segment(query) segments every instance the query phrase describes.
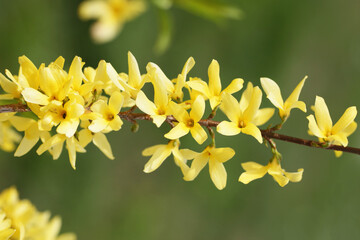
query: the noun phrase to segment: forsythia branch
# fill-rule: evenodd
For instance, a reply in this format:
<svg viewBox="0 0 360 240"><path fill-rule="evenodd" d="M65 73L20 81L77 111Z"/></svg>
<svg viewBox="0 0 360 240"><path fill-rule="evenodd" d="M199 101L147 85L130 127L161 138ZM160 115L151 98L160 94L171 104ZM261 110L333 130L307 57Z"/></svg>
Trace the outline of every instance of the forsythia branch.
<svg viewBox="0 0 360 240"><path fill-rule="evenodd" d="M271 128L269 129L260 129L262 137L272 139L276 139L282 141L293 143L305 146L330 150L340 151L355 154L360 155L360 148L350 147L348 146L346 147L338 145L327 145L321 142L300 138L290 136L274 132L276 128ZM138 120L143 120L152 121L150 115L143 113L134 113L132 108L130 110L118 113L119 117L132 123ZM31 110L24 104L8 104L6 105L0 105L0 113L21 112L30 112ZM220 123L219 121L215 121L211 119L203 119L199 121L199 125L206 127L217 127ZM166 121L173 123L177 121L172 115L168 116Z"/></svg>

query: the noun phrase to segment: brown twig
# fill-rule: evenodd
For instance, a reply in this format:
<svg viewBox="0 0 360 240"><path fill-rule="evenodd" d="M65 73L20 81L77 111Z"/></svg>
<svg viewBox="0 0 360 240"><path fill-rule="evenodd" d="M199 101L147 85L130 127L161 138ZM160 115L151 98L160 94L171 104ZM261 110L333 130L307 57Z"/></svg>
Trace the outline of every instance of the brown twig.
<svg viewBox="0 0 360 240"><path fill-rule="evenodd" d="M285 135L274 132L274 129L269 129L261 130L261 133L264 138L281 140L282 141L293 143L305 146L324 149L329 150L333 150L351 153L360 155L360 148L349 147L345 147L337 145L332 145L326 146L322 143L317 141L309 140ZM150 115L143 113L135 113L131 111L125 111L118 114L121 118L133 123L137 120L145 120L152 121ZM6 105L0 105L0 113L19 112L27 112L31 111L26 105L20 104L10 104ZM209 119L204 119L199 121L199 124L207 128L216 127L220 122ZM167 116L166 122L173 123L178 121L172 116Z"/></svg>

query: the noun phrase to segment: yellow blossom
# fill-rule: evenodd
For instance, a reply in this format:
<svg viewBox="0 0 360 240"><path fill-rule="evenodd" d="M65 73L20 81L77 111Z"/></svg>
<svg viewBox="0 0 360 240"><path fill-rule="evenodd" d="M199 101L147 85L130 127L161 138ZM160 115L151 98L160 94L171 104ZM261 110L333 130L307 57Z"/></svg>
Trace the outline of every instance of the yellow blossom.
<svg viewBox="0 0 360 240"><path fill-rule="evenodd" d="M149 114L150 116L153 120L154 124L158 127L160 127L166 119L167 116L170 115L169 101L169 97L167 91L158 74L155 74L155 80L153 81L154 89L154 102L151 102L141 90L137 95L136 101L136 105L139 109L145 113Z"/></svg>
<svg viewBox="0 0 360 240"><path fill-rule="evenodd" d="M180 142L177 140L172 140L167 144L161 144L152 146L147 148L143 150L142 155L145 156L151 156L150 160L146 163L144 168L144 172L149 173L154 171L161 166L162 163L172 154L173 154L176 165L179 166L183 174L186 175L189 169L189 168L186 164L187 160L191 159L191 155L192 151L187 149L183 149L179 150Z"/></svg>
<svg viewBox="0 0 360 240"><path fill-rule="evenodd" d="M271 101L273 105L279 109L279 114L282 120L285 121L288 117L290 114L291 109L296 108L300 109L304 112L306 112L306 104L302 101L298 101L299 96L302 89L305 81L307 79L307 75L303 79L297 86L286 100L285 103L283 100L280 89L276 82L268 78L261 78L261 84L264 90L267 95L267 98Z"/></svg>
<svg viewBox="0 0 360 240"><path fill-rule="evenodd" d="M0 239L8 239L3 237L4 232L1 231L2 227L6 227L11 220L11 228L16 230L10 238L14 240L39 239L54 240L76 240L76 236L70 233L64 234L59 236L61 225L61 218L57 216L51 219L50 218L50 212L40 212L33 206L29 200L20 200L17 190L13 187L7 189L0 193L0 207L1 211L0 216L0 223L2 218L3 220L5 215L7 219L0 224ZM8 229L8 234L12 234L11 233Z"/></svg>
<svg viewBox="0 0 360 240"><path fill-rule="evenodd" d="M294 182L300 182L302 178L303 170L302 168L296 172L290 173L281 168L280 162L274 157L266 166L264 166L255 162L247 162L241 164L245 172L240 175L239 181L245 184L247 184L252 181L256 179L262 178L266 173L270 174L278 184L283 188L289 181Z"/></svg>
<svg viewBox="0 0 360 240"><path fill-rule="evenodd" d="M8 240L14 234L16 230L12 228L11 224L11 220L7 218L6 219L6 214L2 211L4 210L0 210L0 239L4 240Z"/></svg>
<svg viewBox="0 0 360 240"><path fill-rule="evenodd" d="M85 1L79 5L79 14L80 18L84 20L93 19L97 20L91 28L91 35L93 39L96 43L104 43L108 42L112 40L120 33L125 22L132 20L140 14L145 10L145 5L144 1L140 0L94 0L90 1Z"/></svg>
<svg viewBox="0 0 360 240"><path fill-rule="evenodd" d="M78 152L83 153L87 151L82 147L77 139L73 136L69 138L68 138L64 135L60 134L56 134L50 138L45 140L41 146L36 150L37 154L40 155L46 151L51 150L52 150L53 158L56 159L59 157L62 151L63 148L63 144L65 141L68 152L69 158L70 163L74 170L76 169L76 152Z"/></svg>
<svg viewBox="0 0 360 240"><path fill-rule="evenodd" d="M253 87L249 81L247 88L244 92L239 102L231 95L227 93L223 93L223 100L220 108L226 115L230 121L222 121L217 127L217 131L222 134L228 136L236 135L242 132L246 134L251 135L256 138L261 144L263 140L262 137L261 132L257 126L261 125L268 121L272 116L275 110L271 108L259 109L261 103L262 97L262 93L259 87Z"/></svg>
<svg viewBox="0 0 360 240"><path fill-rule="evenodd" d="M92 121L88 128L91 131L95 133L99 132L107 128L112 129L110 130L118 131L121 127L123 123L118 114L120 111L123 104L123 96L118 92L114 92L110 97L108 106L104 100L99 100L92 105L91 108L92 112L93 112L91 117Z"/></svg>
<svg viewBox="0 0 360 240"><path fill-rule="evenodd" d="M221 103L222 97L222 93L225 92L229 94L235 93L242 89L243 85L243 79L239 78L234 79L224 90L222 90L220 76L220 68L218 62L213 59L208 69L209 84L199 79L195 79L188 82L187 81L187 85L196 90L202 93L209 99L210 103L212 109L214 109Z"/></svg>
<svg viewBox="0 0 360 240"><path fill-rule="evenodd" d="M25 133L16 150L14 156L19 157L24 155L30 151L35 145L39 140L41 138L43 139L50 138L50 136L49 132L45 131L40 131L39 129L38 122L33 119L16 116L15 116L10 119L10 123L19 131L24 131Z"/></svg>
<svg viewBox="0 0 360 240"><path fill-rule="evenodd" d="M209 168L210 176L213 182L218 189L221 190L226 187L227 178L227 174L223 163L227 161L233 157L235 153L234 149L228 148L217 148L213 145L208 145L203 152L196 155L193 155L194 159L191 165L190 169L186 175L185 174L184 180L191 181L195 179L203 168L209 163Z"/></svg>
<svg viewBox="0 0 360 240"><path fill-rule="evenodd" d="M8 152L12 152L15 148L15 143L19 142L21 140L21 136L12 128L10 123L9 121L13 116L16 113L0 113L0 149L1 149Z"/></svg>
<svg viewBox="0 0 360 240"><path fill-rule="evenodd" d="M38 76L38 70L32 62L25 56L20 56L19 61L20 67L18 76L12 75L10 71L6 69L5 72L8 78L0 73L0 84L1 86L7 94L0 95L0 99L16 99L21 97L21 93L26 87L38 88L39 83Z"/></svg>
<svg viewBox="0 0 360 240"><path fill-rule="evenodd" d="M65 134L68 138L74 135L77 129L80 122L80 118L85 112L84 106L84 102L82 97L74 95L74 97L70 96L70 100L63 105L63 103L56 100L51 101L51 102L40 110L45 113L43 117L39 120L39 129L43 131L50 131L53 126L57 126L57 132L61 134Z"/></svg>
<svg viewBox="0 0 360 240"><path fill-rule="evenodd" d="M186 86L186 79L187 75L191 69L192 69L195 64L195 61L191 56L186 62L181 73L182 74L179 74L177 78L172 81L175 82L173 93L171 93L171 98L177 101L178 102L182 102L183 100L183 96L184 94L182 89Z"/></svg>
<svg viewBox="0 0 360 240"><path fill-rule="evenodd" d="M78 137L79 141L79 143L84 149L91 141L95 144L94 145L98 147L108 158L113 160L114 158L112 151L111 146L106 137L104 133L100 132L94 133L87 129L91 122L87 121L82 121L81 126L81 127L85 128L78 132L79 133Z"/></svg>
<svg viewBox="0 0 360 240"><path fill-rule="evenodd" d="M315 117L311 113L307 118L309 121L308 128L309 126L309 133L318 137L320 141L323 141L332 144L341 145L345 147L348 145L348 141L347 137L353 133L356 129L357 125L354 120L357 114L357 110L355 106L350 107L346 109L346 110L339 120L333 125L329 111L325 102L322 97L316 96L314 109Z"/></svg>
<svg viewBox="0 0 360 240"><path fill-rule="evenodd" d="M205 131L199 123L204 113L205 109L205 102L202 96L200 94L193 103L192 108L189 114L184 108L184 107L173 102L169 103L170 111L175 118L179 123L166 134L164 136L169 139L178 139L183 136L190 132L192 136L198 144L202 144L207 138L207 135Z"/></svg>

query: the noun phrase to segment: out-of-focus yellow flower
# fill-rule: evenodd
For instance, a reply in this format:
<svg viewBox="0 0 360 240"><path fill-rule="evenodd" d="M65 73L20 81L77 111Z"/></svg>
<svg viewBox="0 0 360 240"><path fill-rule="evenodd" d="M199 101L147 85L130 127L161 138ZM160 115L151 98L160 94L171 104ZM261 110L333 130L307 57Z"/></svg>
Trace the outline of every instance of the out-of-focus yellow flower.
<svg viewBox="0 0 360 240"><path fill-rule="evenodd" d="M2 211L4 210L0 210L0 239L4 240L8 240L14 234L16 230L12 228L11 224L11 220L7 218L6 219L6 214Z"/></svg>
<svg viewBox="0 0 360 240"><path fill-rule="evenodd" d="M247 184L252 181L256 179L262 178L266 173L270 174L278 184L283 188L289 181L294 182L300 182L302 178L303 170L302 168L296 172L290 173L281 168L280 162L274 157L266 166L264 166L255 162L247 162L241 164L243 168L246 172L242 173L239 178L239 181L245 184Z"/></svg>
<svg viewBox="0 0 360 240"><path fill-rule="evenodd" d="M191 157L192 151L187 149L183 149L179 150L180 141L176 140L172 140L167 144L161 144L152 146L147 148L143 150L142 155L145 156L151 156L150 160L146 163L144 168L144 172L149 173L154 171L161 166L162 163L173 153L175 164L179 166L184 176L188 173L189 168L186 164L187 160L192 159Z"/></svg>
<svg viewBox="0 0 360 240"><path fill-rule="evenodd" d="M306 104L302 101L298 101L299 96L302 89L305 81L307 79L307 75L303 79L297 86L286 100L285 103L283 100L280 89L276 82L268 78L261 78L261 83L262 87L267 95L267 98L271 101L273 105L279 109L279 114L282 120L285 121L288 117L290 114L291 109L296 108L300 109L304 112L306 112Z"/></svg>
<svg viewBox="0 0 360 240"><path fill-rule="evenodd" d="M97 20L91 28L91 35L93 39L96 43L104 43L108 42L112 40L120 33L125 22L130 21L139 15L144 11L146 6L143 0L93 0L82 2L79 7L79 17L84 20L95 19Z"/></svg>
<svg viewBox="0 0 360 240"><path fill-rule="evenodd" d="M92 105L91 108L92 111L91 116L92 121L88 128L91 131L95 133L102 131L107 128L110 130L118 131L122 127L123 122L118 115L120 111L123 104L124 97L119 92L114 92L110 97L108 106L104 100L99 100Z"/></svg>
<svg viewBox="0 0 360 240"><path fill-rule="evenodd" d="M344 113L334 126L325 101L322 97L316 96L314 109L315 117L311 113L307 118L309 121L308 128L309 126L309 133L318 137L321 142L326 142L330 144L341 145L346 147L348 145L348 141L347 137L353 133L356 129L357 125L354 120L357 114L357 110L355 106L350 107L346 109Z"/></svg>
<svg viewBox="0 0 360 240"><path fill-rule="evenodd" d="M254 87L249 81L247 88L244 92L239 102L231 95L226 92L224 94L223 92L222 103L219 108L226 114L230 121L222 121L217 127L217 131L222 134L228 136L236 135L242 132L246 134L251 135L261 143L263 142L261 132L257 126L262 125L270 119L274 113L274 109L271 108L259 109L261 103L262 97L262 93L259 87Z"/></svg>
<svg viewBox="0 0 360 240"><path fill-rule="evenodd" d="M175 118L179 123L166 134L164 136L169 139L178 139L183 136L190 132L192 136L198 144L202 144L207 138L207 135L205 131L198 122L200 121L204 113L205 109L205 102L202 96L200 94L193 103L191 108L190 114L186 111L184 107L173 102L169 103L170 111Z"/></svg>
<svg viewBox="0 0 360 240"><path fill-rule="evenodd" d="M12 152L15 148L15 143L19 142L21 139L21 137L11 126L9 119L11 119L15 113L0 113L0 147L3 151Z"/></svg>
<svg viewBox="0 0 360 240"><path fill-rule="evenodd" d="M194 159L188 172L184 177L184 180L191 181L195 179L203 168L209 163L209 168L210 176L213 182L218 189L221 190L226 187L227 177L227 173L223 164L225 162L232 158L235 154L234 150L230 148L216 148L212 145L210 145L202 152L194 156L193 154Z"/></svg>
<svg viewBox="0 0 360 240"><path fill-rule="evenodd" d="M0 205L1 213L0 220L4 215L8 218L0 224L0 237L3 237L1 228L7 226L10 220L11 222L11 228L16 230L10 238L14 240L24 240L28 239L41 240L76 240L76 236L72 233L64 234L59 236L61 225L61 218L57 216L51 219L50 218L50 212L40 212L33 206L29 200L20 200L17 190L13 187L3 191L0 195ZM5 240L9 238L0 238Z"/></svg>
<svg viewBox="0 0 360 240"><path fill-rule="evenodd" d="M229 94L235 93L242 89L243 85L243 79L239 78L234 79L224 90L222 90L220 76L220 68L218 62L213 59L208 69L209 84L199 79L195 79L187 82L187 85L196 90L202 93L209 99L211 108L214 109L221 103L222 97L222 93L225 92Z"/></svg>

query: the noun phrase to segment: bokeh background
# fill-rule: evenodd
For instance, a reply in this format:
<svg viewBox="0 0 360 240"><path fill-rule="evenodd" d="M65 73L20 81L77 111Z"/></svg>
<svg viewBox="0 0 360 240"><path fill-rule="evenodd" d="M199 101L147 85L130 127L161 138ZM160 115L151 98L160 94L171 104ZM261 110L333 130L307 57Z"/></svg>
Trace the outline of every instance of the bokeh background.
<svg viewBox="0 0 360 240"><path fill-rule="evenodd" d="M7 153L0 152L0 189L15 185L19 190L22 198L28 198L42 211L49 210L55 215L61 215L63 220L63 232L71 231L77 233L79 239L145 239L149 240L168 239L180 240L185 239L250 239L357 239L360 235L360 156L345 154L339 159L335 158L333 152L278 142L278 146L284 157L283 166L287 171L295 171L299 168L305 168L302 183L291 183L282 189L268 176L247 185L236 182L242 170L240 163L246 161L256 161L265 165L271 155L269 150L252 138L244 135L229 137L217 136L217 146L229 146L236 150L236 156L225 164L228 174L228 185L223 191L218 191L209 178L208 167L192 182L182 181L181 173L170 157L155 173L145 174L141 170L148 159L140 155L143 148L165 142L162 136L169 129L165 127L158 129L149 122L141 122L139 133L131 133L130 124L126 123L121 131L109 135L116 160L108 160L95 146L89 146L86 154L78 154L77 171L72 170L66 152L55 162L48 153L38 157L34 150L24 157L16 158ZM156 11L151 6L146 13L126 25L120 36L113 42L103 45L93 45L88 33L90 22L81 22L77 16L78 0L0 0L0 67L2 74L6 68L14 73L18 71L17 58L25 53L38 67L41 62L49 63L61 55L66 58L68 67L75 55L81 56L88 66L96 67L99 60L106 59L119 71L127 72L127 51L131 51L136 57L143 73L149 60L158 63L169 77L176 77L188 57L193 56L197 62L190 74L207 80L207 67L213 58L220 62L222 83L226 86L233 78L240 77L259 85L259 77L267 76L277 81L286 97L305 75L309 76L301 96L310 109L317 94L325 99L335 122L346 108L353 105L360 106L359 90L360 84L360 0L301 1L273 0L246 1L242 0L226 1L244 10L242 21L231 21L222 27L178 9L171 9L175 30L172 43L168 51L162 55L155 54L153 48L158 31ZM281 133L308 138L306 114L295 109ZM350 146L360 146L360 135L358 130L350 139ZM191 138L186 138L183 146L199 149ZM264 98L263 106L270 106L269 102Z"/></svg>

